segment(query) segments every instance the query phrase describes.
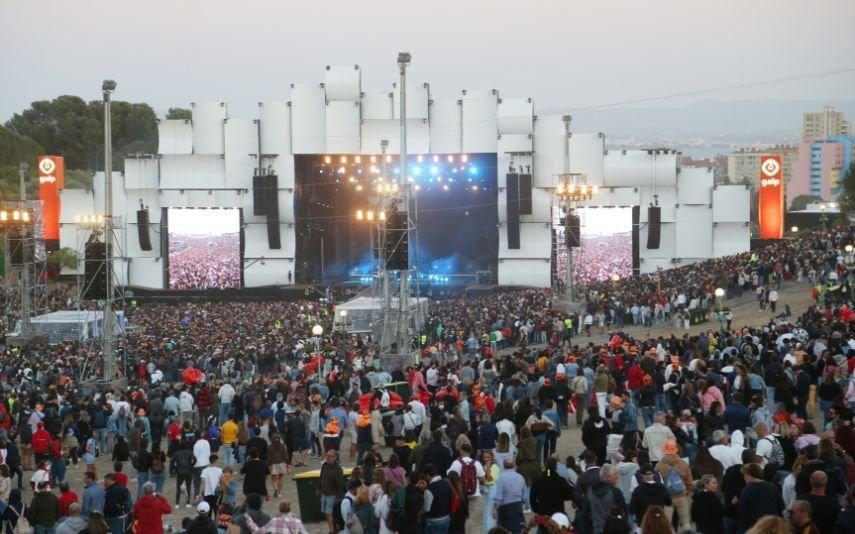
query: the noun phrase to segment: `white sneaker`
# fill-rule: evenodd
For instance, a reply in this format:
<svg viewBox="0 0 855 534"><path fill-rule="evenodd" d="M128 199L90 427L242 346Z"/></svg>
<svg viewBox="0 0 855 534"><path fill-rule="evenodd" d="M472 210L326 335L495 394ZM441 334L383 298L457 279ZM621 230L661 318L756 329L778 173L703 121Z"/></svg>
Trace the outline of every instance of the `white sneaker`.
<svg viewBox="0 0 855 534"><path fill-rule="evenodd" d="M192 505L188 503L189 504L186 504L185 508L189 509L192 508Z"/></svg>

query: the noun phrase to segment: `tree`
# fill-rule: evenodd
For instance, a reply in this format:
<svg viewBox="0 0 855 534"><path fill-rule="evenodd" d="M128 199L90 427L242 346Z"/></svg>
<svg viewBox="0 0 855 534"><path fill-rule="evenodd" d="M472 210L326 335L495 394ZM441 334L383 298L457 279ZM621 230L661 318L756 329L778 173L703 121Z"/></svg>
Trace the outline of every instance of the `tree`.
<svg viewBox="0 0 855 534"><path fill-rule="evenodd" d="M842 214L850 219L855 213L855 161L852 161L842 177L842 192L838 198Z"/></svg>
<svg viewBox="0 0 855 534"><path fill-rule="evenodd" d="M800 211L806 209L807 205L811 203L817 202L821 202L823 200L821 198L816 196L810 195L799 195L793 199L790 205L790 211Z"/></svg>
<svg viewBox="0 0 855 534"><path fill-rule="evenodd" d="M77 96L63 95L51 101L37 101L32 103L30 108L14 115L5 125L13 132L32 139L44 148L46 153L64 156L66 169L98 170L103 168L103 104L100 100L87 102ZM113 162L114 170L123 170L124 156L128 153L142 152L155 153L157 145L156 115L149 105L115 101L112 104Z"/></svg>
<svg viewBox="0 0 855 534"><path fill-rule="evenodd" d="M69 170L65 172L64 185L64 189L80 189L91 190L93 187L93 175L91 171L75 169L76 170Z"/></svg>
<svg viewBox="0 0 855 534"><path fill-rule="evenodd" d="M192 111L188 109L184 108L173 107L168 110L166 117L167 120L192 120Z"/></svg>
<svg viewBox="0 0 855 534"><path fill-rule="evenodd" d="M65 247L48 254L46 262L48 267L59 270L63 268L67 268L75 270L78 268L79 260L79 254L73 248Z"/></svg>

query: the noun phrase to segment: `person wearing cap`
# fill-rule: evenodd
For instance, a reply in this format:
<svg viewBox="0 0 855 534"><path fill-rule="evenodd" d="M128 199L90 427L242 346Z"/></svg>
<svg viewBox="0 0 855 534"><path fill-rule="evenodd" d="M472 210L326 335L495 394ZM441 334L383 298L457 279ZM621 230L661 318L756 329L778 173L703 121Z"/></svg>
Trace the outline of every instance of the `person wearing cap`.
<svg viewBox="0 0 855 534"><path fill-rule="evenodd" d="M162 521L163 516L171 513L172 509L167 499L162 495L156 492L156 485L152 482L146 482L143 486L143 496L134 503L133 510L133 514L139 533L163 534Z"/></svg>
<svg viewBox="0 0 855 534"><path fill-rule="evenodd" d="M197 515L190 521L185 529L185 534L214 534L218 532L217 525L212 517L210 504L206 501L200 501L197 506ZM244 532L242 527L241 532Z"/></svg>
<svg viewBox="0 0 855 534"><path fill-rule="evenodd" d="M690 491L694 483L691 471L688 465L680 456L680 450L675 440L667 440L662 448L662 457L656 466L656 471L658 471L671 498L672 505L665 509L670 521L675 510L679 516L681 528L688 528L691 524L691 496ZM682 490L676 488L681 484L669 484L669 477L673 478L672 471L676 472L682 483Z"/></svg>
<svg viewBox="0 0 855 534"><path fill-rule="evenodd" d="M633 491L629 501L628 509L628 513L635 518L636 524L640 525L649 506L656 505L661 506L664 508L672 506L672 500L670 495L663 484L657 481L653 467L648 463L644 463L639 470L639 474L641 478L641 482Z"/></svg>

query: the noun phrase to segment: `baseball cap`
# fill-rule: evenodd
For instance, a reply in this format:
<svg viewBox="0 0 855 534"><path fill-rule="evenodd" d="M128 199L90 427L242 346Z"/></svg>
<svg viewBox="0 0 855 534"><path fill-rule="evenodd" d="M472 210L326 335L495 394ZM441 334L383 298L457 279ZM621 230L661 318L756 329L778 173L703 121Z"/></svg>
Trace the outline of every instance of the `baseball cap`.
<svg viewBox="0 0 855 534"><path fill-rule="evenodd" d="M197 506L197 510L199 514L206 514L210 512L210 506L208 502L204 501L201 501Z"/></svg>
<svg viewBox="0 0 855 534"><path fill-rule="evenodd" d="M562 528L569 528L570 524L569 518L564 513L556 512L551 516L551 520Z"/></svg>

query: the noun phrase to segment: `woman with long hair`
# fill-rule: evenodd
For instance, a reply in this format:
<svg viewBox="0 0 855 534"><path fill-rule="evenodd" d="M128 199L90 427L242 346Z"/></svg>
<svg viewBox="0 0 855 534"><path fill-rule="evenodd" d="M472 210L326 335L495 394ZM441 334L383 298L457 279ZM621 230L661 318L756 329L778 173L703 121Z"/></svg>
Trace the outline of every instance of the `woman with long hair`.
<svg viewBox="0 0 855 534"><path fill-rule="evenodd" d="M358 488L355 501L353 503L353 513L359 520L362 526L363 534L378 534L377 524L375 512L369 496L369 490L367 486L363 485Z"/></svg>
<svg viewBox="0 0 855 534"><path fill-rule="evenodd" d="M448 474L448 480L459 503L457 510L452 512L448 533L451 534L465 534L466 530L466 522L469 516L469 501L463 490L462 482L458 473L451 470ZM452 497L453 501L456 498Z"/></svg>
<svg viewBox="0 0 855 534"><path fill-rule="evenodd" d="M90 534L107 534L111 531L102 512L96 511L92 511L89 515L87 528L80 532Z"/></svg>
<svg viewBox="0 0 855 534"><path fill-rule="evenodd" d="M693 476L700 478L706 475L711 475L720 480L723 476L724 470L722 464L710 454L709 450L703 443L699 448L692 464L692 468Z"/></svg>
<svg viewBox="0 0 855 534"><path fill-rule="evenodd" d="M379 521L379 534L394 534L392 530L388 527L386 522L391 508L391 504L397 492L397 488L389 480L384 485L383 492L373 504L375 516ZM380 472L379 470L375 472Z"/></svg>
<svg viewBox="0 0 855 534"><path fill-rule="evenodd" d="M509 435L503 432L504 433L499 434L494 451L494 457L496 465L498 466L500 470L504 470L504 460L507 458L514 458L516 454L516 449L511 442Z"/></svg>
<svg viewBox="0 0 855 534"><path fill-rule="evenodd" d="M787 474L782 483L782 497L784 501L786 509L797 499L796 484L796 480L801 471L808 460L804 454L797 456L797 457L793 463L791 472Z"/></svg>
<svg viewBox="0 0 855 534"><path fill-rule="evenodd" d="M797 451L801 451L809 445L815 445L819 443L820 439L816 433L816 429L812 422L808 421L805 421L800 428L801 435L797 438L795 443Z"/></svg>
<svg viewBox="0 0 855 534"><path fill-rule="evenodd" d="M516 458L517 468L517 472L525 478L526 485L525 496L525 504L528 508L530 488L534 480L538 478L541 474L541 470L536 458L536 442L528 427L523 426L520 431L520 439Z"/></svg>
<svg viewBox="0 0 855 534"><path fill-rule="evenodd" d="M674 532L670 522L667 517L663 508L657 505L652 505L648 507L642 521L641 528L641 534L673 534Z"/></svg>
<svg viewBox="0 0 855 534"><path fill-rule="evenodd" d="M388 459L388 463L383 469L384 475L387 482L391 483L395 490L406 485L406 471L400 464L398 455L395 453L391 453Z"/></svg>
<svg viewBox="0 0 855 534"><path fill-rule="evenodd" d="M787 521L780 517L768 515L759 519L752 528L744 534L791 534L792 530L790 525Z"/></svg>

